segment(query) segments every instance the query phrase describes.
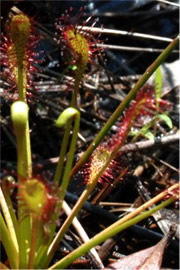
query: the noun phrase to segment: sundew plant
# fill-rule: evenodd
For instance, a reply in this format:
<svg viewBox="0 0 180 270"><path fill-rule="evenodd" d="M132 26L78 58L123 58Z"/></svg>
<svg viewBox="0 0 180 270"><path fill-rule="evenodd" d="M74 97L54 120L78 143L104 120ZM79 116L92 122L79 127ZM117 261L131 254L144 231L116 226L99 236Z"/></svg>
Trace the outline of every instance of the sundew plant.
<svg viewBox="0 0 180 270"><path fill-rule="evenodd" d="M3 34L1 44L1 58L2 74L7 78L9 89L8 97L10 104L10 113L11 129L16 139L17 164L15 173L7 172L1 179L0 199L1 207L0 221L1 239L2 245L5 251L5 256L0 263L1 269L64 269L81 256L90 251L102 269L103 265L99 258L95 247L116 234L151 215L160 209L165 207L178 199L178 184L172 185L131 213L95 235L90 240L79 222L78 224L83 232L82 240L83 244L61 259L56 256L56 252L61 244L65 234L71 225L77 226L77 216L84 204L95 190L97 186L102 189L108 186L115 188L122 177L128 174L129 163L123 164L123 157L120 150L129 137L134 141L141 137L147 140L154 136L153 129L156 123L161 120L171 129L171 120L166 114L166 109L169 105L154 88L144 84L164 61L177 45L179 41L176 37L148 68L105 123L98 133L78 160L75 157L80 129L81 112L78 95L89 65L93 65L94 60L102 50L97 44L100 38L98 34L92 31L96 21L90 18L80 25L79 20L80 14L76 23L70 21L73 11L71 9L57 21L55 27L56 35L53 40L65 48L72 79L70 93L71 97L68 105L54 121L55 125L63 134L61 142L56 142L60 146L58 162L53 175L48 181L43 171L43 167L37 173L32 159L33 155L31 144L31 131L29 125L29 114L31 110L31 102L37 103L33 82L37 67L41 65L36 48L43 37L35 33L36 23L24 13L12 15L6 26L7 32ZM65 199L66 192L70 183L76 175L80 175L83 180L84 189L75 205L70 209ZM143 118L152 119L134 134L132 132L135 124ZM112 134L111 127L116 124L116 131ZM63 212L67 214L66 218L62 219ZM84 13L82 8L78 14Z"/></svg>

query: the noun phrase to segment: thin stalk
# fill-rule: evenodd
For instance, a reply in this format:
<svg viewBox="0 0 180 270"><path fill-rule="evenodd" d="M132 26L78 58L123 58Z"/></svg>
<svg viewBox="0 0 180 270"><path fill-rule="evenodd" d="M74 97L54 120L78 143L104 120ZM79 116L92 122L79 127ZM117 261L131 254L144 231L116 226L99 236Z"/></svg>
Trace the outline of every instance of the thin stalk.
<svg viewBox="0 0 180 270"><path fill-rule="evenodd" d="M9 260L10 265L12 269L19 269L19 256L17 250L11 237L9 233L9 231L1 214L0 212L0 226L1 230L0 237L7 255L7 256Z"/></svg>
<svg viewBox="0 0 180 270"><path fill-rule="evenodd" d="M69 140L70 133L71 129L72 120L70 120L67 124L65 130L63 139L61 149L59 156L59 160L57 165L55 174L54 179L54 183L58 185L58 187L61 180L64 164L64 160L66 153Z"/></svg>
<svg viewBox="0 0 180 270"><path fill-rule="evenodd" d="M35 259L35 267L33 268L38 269L43 269L42 266L44 263L44 259L46 259L46 255L47 251L52 239L52 235L51 238L47 240L45 239L44 243L42 244L37 252L37 255Z"/></svg>
<svg viewBox="0 0 180 270"><path fill-rule="evenodd" d="M13 225L16 235L17 238L18 236L17 237L18 230L18 223L16 215L14 211L14 210L11 198L8 190L7 189L5 181L7 180L3 179L2 182L2 190L4 195L5 201L7 205L8 209ZM2 206L2 210L3 212L3 208ZM7 224L7 221L6 222Z"/></svg>
<svg viewBox="0 0 180 270"><path fill-rule="evenodd" d="M19 178L20 183L21 181L21 177L25 178L23 179L30 178L32 175L32 168L31 153L30 136L29 127L28 116L29 110L28 106L25 102L19 101L17 101L12 104L11 109L11 117L13 124L17 142L17 160L18 164L17 171Z"/></svg>
<svg viewBox="0 0 180 270"><path fill-rule="evenodd" d="M84 203L87 199L89 195L92 191L97 183L97 182L99 178L105 170L112 160L116 155L121 147L123 143L126 138L129 129L127 129L127 131L123 138L122 139L120 144L116 146L116 147L112 153L109 156L104 164L100 170L91 181L92 182L88 184L85 190L77 202L73 209L71 214L66 220L56 235L56 236L53 241L48 250L48 255L43 263L47 263L44 265L47 266L50 261L55 253L56 250L65 233L68 229L71 224L74 217L75 217L82 207ZM47 259L47 262L44 262L46 261Z"/></svg>
<svg viewBox="0 0 180 270"><path fill-rule="evenodd" d="M23 68L24 68L22 63L18 64L18 84L19 96L19 100L26 102L26 88L24 86L24 79Z"/></svg>
<svg viewBox="0 0 180 270"><path fill-rule="evenodd" d="M44 234L44 230L43 225L44 227L43 221L39 220L38 225L38 226L37 241L36 239L37 243L36 241L36 250L38 250L44 242L44 238L46 238L46 236Z"/></svg>
<svg viewBox="0 0 180 270"><path fill-rule="evenodd" d="M61 127L65 125L66 125L68 131L70 129L73 119L75 121L74 126L72 133L72 138L67 158L67 160L61 185L60 199L61 201L58 206L58 214L60 210L61 209L63 200L69 183L70 176L70 172L72 168L72 164L73 162L74 156L77 140L80 122L80 113L76 109L69 107L61 114L57 121L57 126ZM53 223L53 225L49 227L50 233L50 238L48 242L47 242L42 246L41 247L38 252L36 263L35 265L41 268L43 267L47 257L45 255L48 249L52 239L53 233L55 229L55 225ZM57 218L57 214L55 214L53 218L55 219ZM58 178L58 174L56 180L59 181Z"/></svg>
<svg viewBox="0 0 180 270"><path fill-rule="evenodd" d="M97 183L99 178L106 169L109 164L110 164L111 160L115 157L124 141L126 137L125 135L121 142L116 148L109 156L103 165L99 172L98 171L92 180L91 178L91 182L86 186L86 188L73 208L71 214L65 221L60 229L56 235L48 250L48 253L46 258L44 261L46 267L51 260L56 251L58 246L64 235L68 229L71 224L74 217L77 216L78 213L89 196L94 189Z"/></svg>
<svg viewBox="0 0 180 270"><path fill-rule="evenodd" d="M24 137L25 135L20 136L22 137L18 136L16 137L17 145L17 173L19 177L19 181L21 181L21 177L25 178L26 176L26 172L27 174L25 163L26 157L24 157L24 143L25 139Z"/></svg>
<svg viewBox="0 0 180 270"><path fill-rule="evenodd" d="M26 268L27 266L28 256L28 252L30 248L30 244L31 226L31 220L30 216L28 216L24 217L23 205L19 204L18 208L19 216L19 244L20 254L19 252L20 260L20 267L22 268ZM18 166L20 161L21 165L21 167L22 171L19 171L18 174L21 178L22 175L24 179L28 179L32 177L32 165L31 152L30 135L29 128L29 124L27 121L26 124L25 135L21 138L17 137L17 141L21 140L22 150L22 155L18 163ZM20 178L19 181L21 181Z"/></svg>
<svg viewBox="0 0 180 270"><path fill-rule="evenodd" d="M32 217L32 221L31 238L31 242L30 249L29 258L28 265L28 269L34 269L34 262L36 254L36 245L37 241L38 225L38 218L36 217Z"/></svg>
<svg viewBox="0 0 180 270"><path fill-rule="evenodd" d="M28 251L30 247L30 230L31 232L30 217L28 216L24 217L24 212L23 208L24 206L19 203L18 205L19 225L18 236L19 252L19 256L20 268L23 268L22 269L27 267L27 261ZM27 153L30 153L31 147L30 149L30 145L27 147L25 146L28 141L30 144L29 135L30 134L25 134L25 136L17 136L17 144L18 164L18 170L19 182L22 182L21 178L22 176L25 180L26 179L31 176L30 173L32 170L31 164L28 163L29 159L27 156ZM26 131L24 132L27 132L27 127L26 125Z"/></svg>
<svg viewBox="0 0 180 270"><path fill-rule="evenodd" d="M79 87L81 80L82 76L83 78L83 72L81 76L76 75L75 80L74 88L72 94L72 98L70 106L73 107L77 107L77 99L79 91Z"/></svg>
<svg viewBox="0 0 180 270"><path fill-rule="evenodd" d="M26 88L25 90L24 85L23 70L23 64L21 63L19 64L18 65L18 84L19 96L19 100L22 101L26 102Z"/></svg>
<svg viewBox="0 0 180 270"><path fill-rule="evenodd" d="M126 138L128 134L128 130L130 130L128 128L127 131L119 144L109 156L102 166L102 168L96 173L94 177L86 187L86 188L80 197L76 204L72 210L70 217L69 215L68 217L56 235L48 251L47 261L50 262L57 248L65 233L68 229L71 224L74 217L77 216L78 213L87 199L90 194L94 189L97 183L99 178L103 173L106 169L114 157L115 157L123 143ZM130 124L129 123L129 127L130 129Z"/></svg>
<svg viewBox="0 0 180 270"><path fill-rule="evenodd" d="M169 45L156 59L147 69L142 76L128 94L108 120L103 128L102 128L88 148L80 159L76 164L73 169L71 173L71 176L75 174L83 165L88 159L92 153L97 147L104 137L108 132L112 126L117 120L123 112L130 102L135 96L140 89L146 82L155 71L165 60L178 44L179 40L179 36L172 41Z"/></svg>
<svg viewBox="0 0 180 270"><path fill-rule="evenodd" d="M102 231L91 239L88 243L85 243L58 262L52 266L47 270L58 269L63 269L65 268L76 259L87 252L88 251L93 247L100 244L106 240L112 237L118 233L131 226L139 222L153 214L155 212L165 207L175 201L175 198L171 198L143 213L130 220L129 220L122 224L118 221L104 230Z"/></svg>
<svg viewBox="0 0 180 270"><path fill-rule="evenodd" d="M19 236L18 240L19 246L19 269L25 269L27 268L27 264L28 254L30 247L30 230L31 232L30 217L28 216L19 221L19 230L18 234Z"/></svg>
<svg viewBox="0 0 180 270"><path fill-rule="evenodd" d="M26 175L27 178L31 178L32 176L32 165L31 148L30 135L29 126L29 122L27 122L26 125L25 136L23 138L23 151L24 151L23 155L26 159L25 163Z"/></svg>
<svg viewBox="0 0 180 270"><path fill-rule="evenodd" d="M73 130L72 138L70 147L67 159L67 161L61 186L61 200L63 200L65 196L65 193L67 189L69 183L70 177L70 172L72 168L72 164L73 162L74 156L77 140L79 128L80 122L80 116L79 112L78 112L75 117L75 122Z"/></svg>
<svg viewBox="0 0 180 270"><path fill-rule="evenodd" d="M11 117L13 124L17 142L17 155L18 163L17 167L18 179L20 185L23 179L24 181L31 176L32 169L31 158L31 150L29 132L28 117L28 113L29 109L26 103L21 101L17 101L12 104L11 109ZM27 268L27 253L29 249L30 235L30 220L29 216L24 217L24 207L19 200L18 205L19 230L18 232L19 254L19 267L23 269Z"/></svg>
<svg viewBox="0 0 180 270"><path fill-rule="evenodd" d="M27 267L27 251L29 250L30 246L30 232L31 228L30 223L30 219L27 215L27 217L23 217L24 213L23 207L19 202L18 208L18 212L19 218L18 216L19 222L18 234L19 254L19 258L20 268L22 269ZM24 148L25 136L17 136L17 153L18 159L17 157L18 163L18 170L19 182L23 181L22 180L21 178L22 176L25 180L28 168L25 163L26 163L27 157L23 155L25 154Z"/></svg>
<svg viewBox="0 0 180 270"><path fill-rule="evenodd" d="M158 202L166 197L168 192L170 192L179 188L179 184L174 184L176 185L172 185L169 189L162 192L153 198L146 202L142 205L137 208L132 212L128 214L122 218L118 221L118 224L121 224L133 218L137 215L144 211L148 208L152 206ZM117 225L116 224L115 222L112 226L111 224L112 227Z"/></svg>
<svg viewBox="0 0 180 270"><path fill-rule="evenodd" d="M47 258L46 258L48 262L49 263L53 256L57 248L65 233L71 224L73 219L77 214L82 207L84 203L87 199L92 190L93 190L98 178L99 178L99 174L96 179L91 185L87 186L87 187L80 197L76 204L72 210L71 215L67 218L58 232L51 245L49 248L47 256ZM157 202L166 196L167 192L166 190L155 197L138 208L131 213L126 216L122 219L121 218L122 222L124 222L131 218L132 218L149 207ZM175 185L174 185L168 189L170 191L179 187L179 185L177 184Z"/></svg>
<svg viewBox="0 0 180 270"><path fill-rule="evenodd" d="M16 249L17 254L19 251L17 239L16 234L15 227L13 223L13 221L11 217L10 209L11 208L8 208L12 206L7 205L4 195L1 188L0 189L0 202L3 214L4 214L4 218L5 218L9 233L9 234ZM12 210L11 212L13 212L13 208Z"/></svg>
<svg viewBox="0 0 180 270"><path fill-rule="evenodd" d="M59 244L63 237L66 232L71 224L74 218L82 207L84 203L87 199L90 193L90 190L85 189L85 190L81 195L78 201L75 206L74 206L72 210L71 215L69 215L65 221L56 235L53 241L49 247L48 251L47 256L43 262L45 267L49 264L53 257L59 245Z"/></svg>
<svg viewBox="0 0 180 270"><path fill-rule="evenodd" d="M73 225L75 229L79 235L83 242L88 242L89 240L89 238L84 229L83 226L82 226L77 218L78 217L75 217L72 222ZM91 255L96 262L100 268L104 268L104 265L103 265L101 260L95 248L92 248L90 251ZM67 216L71 215L71 209L68 204L64 201L63 202L63 209Z"/></svg>

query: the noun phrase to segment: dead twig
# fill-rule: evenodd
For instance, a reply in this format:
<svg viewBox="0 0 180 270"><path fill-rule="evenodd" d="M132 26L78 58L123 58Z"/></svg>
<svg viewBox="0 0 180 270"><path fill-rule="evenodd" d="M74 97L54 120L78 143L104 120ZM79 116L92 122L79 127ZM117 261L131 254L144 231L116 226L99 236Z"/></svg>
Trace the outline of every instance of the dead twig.
<svg viewBox="0 0 180 270"><path fill-rule="evenodd" d="M163 51L163 49L151 48L136 47L124 46L115 45L109 44L98 44L95 46L100 47L106 49L116 50L125 51L143 52L154 53L159 53ZM171 53L178 53L180 52L179 50L175 50Z"/></svg>
<svg viewBox="0 0 180 270"><path fill-rule="evenodd" d="M156 146L162 146L167 144L176 143L180 140L180 135L178 134L175 134L171 135L165 136L159 139L155 138L154 140L150 140L144 141L133 143L127 144L121 147L120 152L127 152L141 150L149 148Z"/></svg>
<svg viewBox="0 0 180 270"><path fill-rule="evenodd" d="M147 34L135 32L130 32L122 30L118 30L112 29L103 28L93 27L83 26L83 30L87 30L87 31L100 33L104 34L117 35L121 35L130 36L138 38L148 39L162 41L166 42L170 42L173 40L170 38L162 37L154 35ZM79 29L82 29L82 26L78 26Z"/></svg>

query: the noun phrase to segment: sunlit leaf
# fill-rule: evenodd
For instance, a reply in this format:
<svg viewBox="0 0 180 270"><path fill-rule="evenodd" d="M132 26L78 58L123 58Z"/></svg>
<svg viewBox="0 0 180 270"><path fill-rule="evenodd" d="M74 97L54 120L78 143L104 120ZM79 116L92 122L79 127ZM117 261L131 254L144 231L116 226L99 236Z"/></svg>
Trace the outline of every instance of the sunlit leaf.
<svg viewBox="0 0 180 270"><path fill-rule="evenodd" d="M149 139L153 139L154 137L154 135L148 130L154 125L155 121L155 118L154 118L146 124L138 131L133 139L134 142L140 135L142 135L149 138Z"/></svg>
<svg viewBox="0 0 180 270"><path fill-rule="evenodd" d="M164 114L160 114L159 113L158 118L164 121L167 126L168 126L171 130L173 126L172 121L168 115Z"/></svg>
<svg viewBox="0 0 180 270"><path fill-rule="evenodd" d="M148 131L145 133L144 132L144 136L150 140L153 140L154 138L154 136L152 132Z"/></svg>

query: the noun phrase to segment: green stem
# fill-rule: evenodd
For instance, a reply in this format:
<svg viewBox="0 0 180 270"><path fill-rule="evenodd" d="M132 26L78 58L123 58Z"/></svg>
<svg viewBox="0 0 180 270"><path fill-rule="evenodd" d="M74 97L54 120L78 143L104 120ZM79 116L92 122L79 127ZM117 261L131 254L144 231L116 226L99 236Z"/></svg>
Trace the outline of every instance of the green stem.
<svg viewBox="0 0 180 270"><path fill-rule="evenodd" d="M25 161L26 157L24 157L24 143L25 139L24 137L26 136L22 135L21 137L19 136L16 137L17 145L17 172L20 183L22 180L22 179L26 178L26 174L27 172L25 164Z"/></svg>
<svg viewBox="0 0 180 270"><path fill-rule="evenodd" d="M63 200L69 183L70 177L70 172L72 168L73 158L74 160L74 155L76 147L77 140L79 128L80 122L80 114L77 110L77 112L75 116L75 120L72 137L71 143L67 159L66 167L65 168L64 175L62 180L61 189L62 193L61 194L61 200Z"/></svg>
<svg viewBox="0 0 180 270"><path fill-rule="evenodd" d="M32 221L31 238L31 242L30 249L29 258L28 265L28 269L33 269L34 267L34 262L36 254L36 248L38 228L38 218L36 217L32 217Z"/></svg>
<svg viewBox="0 0 180 270"><path fill-rule="evenodd" d="M61 195L62 193L61 199L63 200L69 181L70 169L71 171L74 156L77 139L79 129L80 121L80 114L78 110L72 107L69 107L63 111L59 117L56 122L57 127L61 128L65 126L67 127L66 130L65 135L68 137L64 137L64 140L62 140L66 143L62 146L63 160L60 159L63 163L65 152L67 148L68 141L70 133L72 122L74 119L74 126L72 134L72 138L68 154L67 161L61 185ZM62 169L58 163L58 165L60 169L56 170L55 181L58 182L60 181L59 177L60 179L62 173Z"/></svg>
<svg viewBox="0 0 180 270"><path fill-rule="evenodd" d="M31 150L29 133L28 114L29 109L26 103L21 101L17 101L12 104L11 109L11 116L17 141L17 155L18 163L17 167L18 179L20 185L23 179L24 182L26 179L31 177L32 168L31 161ZM30 236L30 229L31 229L29 216L24 217L24 206L19 202L18 207L19 229L18 233L19 253L19 260L20 268L25 269L27 266L27 253L29 248Z"/></svg>
<svg viewBox="0 0 180 270"><path fill-rule="evenodd" d="M72 133L72 138L67 158L67 160L61 185L60 198L61 201L58 206L58 214L62 206L62 202L64 198L69 182L70 177L70 173L72 166L77 140L80 122L80 113L74 108L69 107L60 115L56 123L57 126L60 127L66 125L67 135L69 139L69 135L68 130L70 133L71 125L74 118L74 127ZM36 267L37 265L42 268L47 260L47 256L44 255L47 251L51 242L52 237L55 229L55 225L49 226L51 239L42 246L38 252L36 263ZM59 182L59 178L60 178L59 172L62 173L61 169L55 172L57 172L55 180ZM67 145L63 145L61 151L63 148L63 153L65 156L65 151L67 147ZM56 221L57 215L57 214L56 213L53 217ZM59 168L61 168L59 164ZM64 141L67 142L68 144L68 141Z"/></svg>
<svg viewBox="0 0 180 270"><path fill-rule="evenodd" d="M17 136L17 162L18 166L17 171L18 171L18 175L21 179L22 176L24 179L31 178L32 174L32 165L31 152L30 135L29 128L29 124L27 121L26 125L25 130L23 135L19 136Z"/></svg>
<svg viewBox="0 0 180 270"><path fill-rule="evenodd" d="M147 69L145 72L135 85L128 94L108 120L103 128L102 128L81 158L76 164L73 169L71 173L71 176L75 174L83 165L88 159L92 153L96 148L108 132L112 126L117 120L123 112L130 102L135 96L140 89L146 82L158 67L158 66L162 64L168 56L178 44L179 40L179 37L178 37L172 41L169 45L158 57Z"/></svg>
<svg viewBox="0 0 180 270"><path fill-rule="evenodd" d="M19 222L19 230L18 234L19 236L18 240L19 246L19 269L26 269L27 267L27 263L28 255L30 247L30 230L31 232L30 217L28 216L23 218L21 216L20 220L21 219Z"/></svg>
<svg viewBox="0 0 180 270"><path fill-rule="evenodd" d="M12 201L10 195L9 190L7 190L6 181L8 181L8 177L10 177L8 176L4 178L3 177L2 184L2 190L4 195L5 201L7 204L8 209L11 217L12 223L13 221L13 225L17 238L18 236L17 237L18 230L18 223L16 215L14 210ZM3 209L2 210L3 212Z"/></svg>
<svg viewBox="0 0 180 270"><path fill-rule="evenodd" d="M44 242L44 238L46 238L44 231L44 227L42 226L44 226L43 221L39 220L38 225L38 230L36 244L36 250L38 250Z"/></svg>
<svg viewBox="0 0 180 270"><path fill-rule="evenodd" d="M30 135L29 126L29 122L27 122L26 125L25 136L23 138L23 157L25 158L25 162L26 178L31 178L32 176L32 163L31 150Z"/></svg>
<svg viewBox="0 0 180 270"><path fill-rule="evenodd" d="M21 177L25 178L23 180L28 179L32 177L32 169L31 150L30 139L29 128L29 124L27 121L25 131L25 135L21 137L17 136L18 154L18 170L19 180L21 183ZM30 246L31 225L30 216L28 216L24 217L24 212L23 207L24 207L20 202L18 211L19 213L19 246L20 254L19 252L20 260L20 267L23 269L27 267L28 253Z"/></svg>
<svg viewBox="0 0 180 270"><path fill-rule="evenodd" d="M69 140L70 133L71 129L72 120L69 120L67 124L65 130L63 139L60 153L59 158L58 164L57 165L54 179L54 183L58 185L58 187L61 180L64 163L64 160L66 153Z"/></svg>
<svg viewBox="0 0 180 270"><path fill-rule="evenodd" d="M76 109L77 105L77 101L79 90L79 86L83 76L83 72L79 73L81 74L76 74L75 79L74 89L72 93L72 99L70 105L71 107L75 107Z"/></svg>
<svg viewBox="0 0 180 270"><path fill-rule="evenodd" d="M58 232L55 237L53 241L49 247L47 255L44 261L44 265L45 267L49 264L53 257L59 245L59 244L72 222L72 221L82 207L84 203L87 199L90 193L90 189L88 190L86 189L81 195L78 201L74 207L73 208L71 213L67 218Z"/></svg>
<svg viewBox="0 0 180 270"><path fill-rule="evenodd" d="M12 217L13 207L12 209L9 207L12 207L12 202L9 206L9 203L8 205L5 199L4 195L1 188L0 189L0 202L1 206L4 216L9 232L9 234L16 249L17 254L19 251L18 245L16 232L14 224L13 221L14 220L14 222L16 222L18 222L13 219L12 221L11 215ZM17 226L17 223L15 223L16 224Z"/></svg>
<svg viewBox="0 0 180 270"><path fill-rule="evenodd" d="M129 122L128 126L124 135L121 139L120 143L114 149L112 153L109 153L109 154L99 170L91 180L89 180L90 182L87 186L85 190L77 202L73 209L71 213L66 220L60 229L48 250L48 254L49 258L47 256L48 262L52 259L52 258L59 244L65 233L68 229L71 224L74 217L75 217L82 207L84 203L88 198L88 197L96 185L99 178L103 173L106 169L112 160L116 155L119 151L119 150L126 138L128 134L130 128L132 124L135 117L133 117L132 121Z"/></svg>
<svg viewBox="0 0 180 270"><path fill-rule="evenodd" d="M112 237L118 233L131 226L139 222L148 217L157 211L165 207L175 201L175 198L171 198L145 212L126 222L120 225L119 226L119 221L118 221L101 232L95 236L89 241L88 242L83 244L64 258L49 268L49 270L54 269L63 269L65 268L71 263L78 258L87 252L93 247L100 244L106 240Z"/></svg>
<svg viewBox="0 0 180 270"><path fill-rule="evenodd" d="M12 120L17 141L17 152L18 166L17 170L18 170L19 181L21 181L21 177L25 178L23 179L29 178L31 177L32 171L31 153L30 136L29 129L28 116L29 110L28 106L25 102L19 101L17 101L12 104L11 109L11 118Z"/></svg>
<svg viewBox="0 0 180 270"><path fill-rule="evenodd" d="M123 139L121 142L116 148L109 156L106 161L102 166L102 167L96 174L89 184L86 187L86 188L78 200L76 204L73 208L71 213L63 224L62 226L56 235L50 247L49 248L47 256L44 262L45 262L45 264L47 259L47 264L44 266L48 265L48 264L52 258L57 248L65 233L68 229L71 224L74 217L77 216L78 213L87 199L90 194L94 189L97 183L99 178L106 169L109 164L110 164L111 160L115 157L124 141L126 137L125 135Z"/></svg>
<svg viewBox="0 0 180 270"><path fill-rule="evenodd" d="M10 265L12 269L19 269L19 258L17 250L12 239L8 229L2 216L0 212L0 226L1 230L0 237L6 252L7 256L9 260Z"/></svg>
<svg viewBox="0 0 180 270"><path fill-rule="evenodd" d="M87 199L89 195L94 189L99 177L103 170L104 169L106 168L106 164L105 164L102 169L96 176L91 183L87 186L85 190L80 197L76 204L72 210L71 214L66 220L56 235L50 247L49 248L47 256L45 260L46 261L47 259L47 261L45 265L46 267L51 260L57 249L57 248L65 233L68 229L71 224L73 219L77 214L82 207L84 203ZM122 222L126 221L129 218L131 218L138 214L142 211L154 204L166 196L166 190L155 197L138 208L128 215L124 217L121 221ZM170 187L169 190L170 191L174 189L176 189L180 186L177 184Z"/></svg>
<svg viewBox="0 0 180 270"><path fill-rule="evenodd" d="M18 66L18 84L19 96L19 100L22 101L26 102L26 88L25 90L24 85L23 70L23 63L19 63Z"/></svg>

